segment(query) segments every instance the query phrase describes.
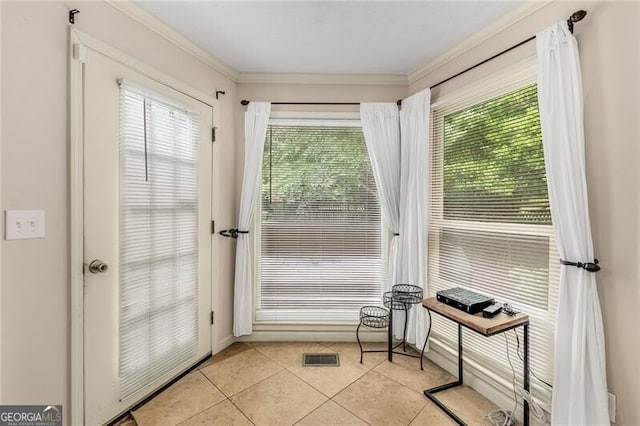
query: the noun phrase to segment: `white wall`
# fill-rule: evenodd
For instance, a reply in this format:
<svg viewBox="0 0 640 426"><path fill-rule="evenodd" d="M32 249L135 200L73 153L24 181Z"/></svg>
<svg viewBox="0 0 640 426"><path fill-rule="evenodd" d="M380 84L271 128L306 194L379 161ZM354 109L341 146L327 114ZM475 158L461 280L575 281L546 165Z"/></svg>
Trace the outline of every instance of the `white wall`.
<svg viewBox="0 0 640 426"><path fill-rule="evenodd" d="M578 9L586 9L589 13L583 21L575 25L575 34L579 44L582 68L585 108L586 165L591 220L596 255L601 261L602 270L597 274L599 294L602 306L605 330L608 384L609 391L617 395L616 424L640 425L640 387L638 372L640 329L640 174L638 170L639 159L640 123L640 65L640 2L554 2L439 68L410 85L409 93L415 93L526 38ZM467 83L479 79L520 60L535 55L535 43L528 44L445 84L434 90L434 98L458 89Z"/></svg>
<svg viewBox="0 0 640 426"><path fill-rule="evenodd" d="M222 181L220 185L218 225L229 227L235 223L236 205L234 186L235 158L234 121L235 83L221 76L211 68L104 2L0 2L1 17L2 119L1 205L5 209L45 209L47 238L35 240L1 241L0 370L2 377L0 388L3 404L64 404L66 416L69 412L69 299L68 130L68 9L76 8L82 12L76 16L76 28L201 91L214 95L216 90L226 90L219 104L218 145L222 159L220 163ZM231 322L233 253L229 242L224 240L218 259L221 275L219 299L223 311L216 314L223 336L231 336Z"/></svg>

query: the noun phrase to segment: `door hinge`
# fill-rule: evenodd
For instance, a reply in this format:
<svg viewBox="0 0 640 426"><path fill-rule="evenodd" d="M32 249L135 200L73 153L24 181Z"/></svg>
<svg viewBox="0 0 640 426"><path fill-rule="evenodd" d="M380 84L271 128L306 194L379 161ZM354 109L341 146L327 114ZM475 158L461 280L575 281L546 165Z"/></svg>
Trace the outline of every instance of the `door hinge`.
<svg viewBox="0 0 640 426"><path fill-rule="evenodd" d="M216 127L212 127L212 142L215 142L216 140L216 129L217 129Z"/></svg>
<svg viewBox="0 0 640 426"><path fill-rule="evenodd" d="M210 320L211 325L215 324L214 323L214 311L211 311Z"/></svg>
<svg viewBox="0 0 640 426"><path fill-rule="evenodd" d="M88 52L87 48L83 45L79 43L74 43L73 46L73 59L80 61L82 63L86 63L88 60Z"/></svg>
<svg viewBox="0 0 640 426"><path fill-rule="evenodd" d="M213 219L211 222L211 234L215 234L215 222Z"/></svg>

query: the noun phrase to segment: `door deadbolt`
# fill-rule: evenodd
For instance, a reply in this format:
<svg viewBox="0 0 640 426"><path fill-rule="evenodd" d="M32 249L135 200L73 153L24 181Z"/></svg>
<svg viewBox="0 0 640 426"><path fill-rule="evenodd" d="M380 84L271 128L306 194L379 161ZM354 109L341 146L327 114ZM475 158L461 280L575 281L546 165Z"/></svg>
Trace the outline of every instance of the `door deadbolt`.
<svg viewBox="0 0 640 426"><path fill-rule="evenodd" d="M106 272L108 269L108 265L105 263L101 261L96 259L97 260L94 260L90 263L88 268L90 272L96 274Z"/></svg>

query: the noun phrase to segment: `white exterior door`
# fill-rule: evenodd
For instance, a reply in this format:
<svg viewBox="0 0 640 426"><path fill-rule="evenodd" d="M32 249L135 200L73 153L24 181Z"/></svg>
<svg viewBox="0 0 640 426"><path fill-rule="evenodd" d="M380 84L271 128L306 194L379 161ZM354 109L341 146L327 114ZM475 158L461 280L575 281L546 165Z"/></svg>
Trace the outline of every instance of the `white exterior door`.
<svg viewBox="0 0 640 426"><path fill-rule="evenodd" d="M84 408L86 425L103 424L152 392L211 352L211 198L212 162L211 133L213 114L212 107L143 76L127 66L92 51L84 68L83 86L84 146Z"/></svg>

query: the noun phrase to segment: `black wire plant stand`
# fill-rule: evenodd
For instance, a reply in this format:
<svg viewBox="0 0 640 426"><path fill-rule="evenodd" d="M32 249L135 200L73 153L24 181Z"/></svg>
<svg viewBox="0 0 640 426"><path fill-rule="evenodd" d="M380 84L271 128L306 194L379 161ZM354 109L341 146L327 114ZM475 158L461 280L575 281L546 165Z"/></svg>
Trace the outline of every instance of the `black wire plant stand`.
<svg viewBox="0 0 640 426"><path fill-rule="evenodd" d="M407 352L406 340L408 321L408 311L415 305L421 303L423 296L423 289L417 286L408 284L397 284L392 287L392 290L383 294L383 307L375 306L365 306L360 309L360 321L356 331L356 336L360 350L360 363L363 363L363 353L378 353L387 352L389 361L392 361L392 354L397 354L410 357L420 358L420 369L423 370L423 356L427 341L426 340L420 355L418 355ZM388 348L384 350L364 350L359 337L359 330L362 325L372 328L388 328ZM404 328L402 340L394 344L393 331L393 311L404 311ZM402 351L395 350L402 345Z"/></svg>

